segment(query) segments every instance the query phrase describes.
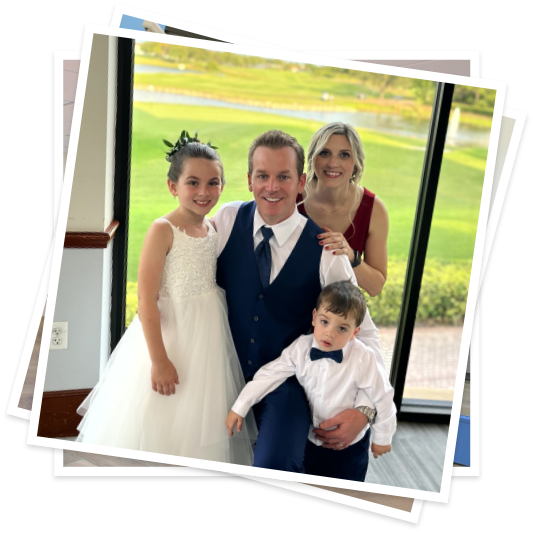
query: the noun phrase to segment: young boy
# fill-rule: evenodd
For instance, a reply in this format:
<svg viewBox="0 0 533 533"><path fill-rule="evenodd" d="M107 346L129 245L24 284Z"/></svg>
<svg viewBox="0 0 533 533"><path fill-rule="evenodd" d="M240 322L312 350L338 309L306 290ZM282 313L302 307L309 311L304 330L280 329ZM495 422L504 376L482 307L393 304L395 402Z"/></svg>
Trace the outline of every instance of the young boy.
<svg viewBox="0 0 533 533"><path fill-rule="evenodd" d="M375 458L391 450L391 441L396 428L396 410L393 400L394 392L383 369L378 367L374 353L356 338L366 311L366 302L360 290L347 280L327 285L320 294L312 318L313 334L301 336L283 351L280 357L259 369L251 382L245 386L228 415L226 422L228 433L232 437L235 424L240 432L243 420L250 408L275 389L288 378L295 375L305 391L309 402L312 420L306 448L304 465L306 473L364 482L368 465L368 453L370 437L368 426L350 443L337 449L324 448L313 430L321 423L348 409L354 409L358 389L364 389L377 411L372 428L372 452Z"/></svg>

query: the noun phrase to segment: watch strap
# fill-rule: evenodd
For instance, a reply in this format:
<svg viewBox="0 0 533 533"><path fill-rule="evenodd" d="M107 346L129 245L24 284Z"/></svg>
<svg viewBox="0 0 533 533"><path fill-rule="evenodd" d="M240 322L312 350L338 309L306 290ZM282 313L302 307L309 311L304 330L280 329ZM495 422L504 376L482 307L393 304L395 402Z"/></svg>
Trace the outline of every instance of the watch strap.
<svg viewBox="0 0 533 533"><path fill-rule="evenodd" d="M351 264L352 268L354 268L360 265L361 261L361 256L358 250L354 250L354 258L352 262L351 260Z"/></svg>
<svg viewBox="0 0 533 533"><path fill-rule="evenodd" d="M368 423L371 425L373 422L377 411L374 409L370 407L366 406L359 406L355 408L355 409L366 415L368 419Z"/></svg>

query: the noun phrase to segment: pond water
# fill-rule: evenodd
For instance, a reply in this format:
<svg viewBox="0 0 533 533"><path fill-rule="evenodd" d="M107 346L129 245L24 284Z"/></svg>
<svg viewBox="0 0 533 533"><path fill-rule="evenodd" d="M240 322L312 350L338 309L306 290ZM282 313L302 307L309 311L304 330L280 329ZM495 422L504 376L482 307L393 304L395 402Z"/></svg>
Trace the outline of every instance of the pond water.
<svg viewBox="0 0 533 533"><path fill-rule="evenodd" d="M356 128L365 128L385 133L426 140L429 124L429 119L412 118L394 114L366 112L311 111L307 110L269 108L223 101L215 99L152 91L134 89L134 101L173 104L207 106L229 108L273 114L317 121L325 124L330 122L339 121L350 124ZM463 147L472 146L488 147L490 129L465 125L459 122L454 141L454 145ZM175 69L167 69L175 72Z"/></svg>
<svg viewBox="0 0 533 533"><path fill-rule="evenodd" d="M153 66L151 65L135 64L135 73L142 74L168 73L175 74L194 73L198 74L202 74L202 71L198 71L187 69L180 70L180 69L168 67Z"/></svg>

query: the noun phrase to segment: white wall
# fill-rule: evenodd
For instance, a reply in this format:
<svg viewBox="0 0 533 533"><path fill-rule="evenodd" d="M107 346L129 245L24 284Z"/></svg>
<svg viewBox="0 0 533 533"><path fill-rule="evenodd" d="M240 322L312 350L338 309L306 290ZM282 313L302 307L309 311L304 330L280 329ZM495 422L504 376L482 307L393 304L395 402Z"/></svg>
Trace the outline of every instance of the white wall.
<svg viewBox="0 0 533 533"><path fill-rule="evenodd" d="M109 179L113 169L113 153L114 145L113 132L116 86L113 70L110 77L110 69L116 68L116 60L110 62L110 55L116 54L116 38L111 38L112 45L108 36L94 35L82 117L67 226L67 231L102 231L111 223L112 211L109 207L109 193L113 181Z"/></svg>
<svg viewBox="0 0 533 533"><path fill-rule="evenodd" d="M102 297L102 289L110 261L111 247L104 250L82 249L64 249L60 277L60 282L54 315L54 322L68 322L68 348L64 350L51 350L49 354L44 391L92 388L98 380L100 373L100 356L102 349L102 341L106 340L109 345L109 335L102 335L102 325L105 321Z"/></svg>
<svg viewBox="0 0 533 533"><path fill-rule="evenodd" d="M105 249L64 249L54 318L54 322L68 322L68 348L64 350L53 350L49 352L44 391L92 388L97 382L109 355L110 329L112 243ZM95 35L93 42L81 124L67 227L67 231L104 231L112 220L113 210L114 133L116 102L116 66L117 38Z"/></svg>

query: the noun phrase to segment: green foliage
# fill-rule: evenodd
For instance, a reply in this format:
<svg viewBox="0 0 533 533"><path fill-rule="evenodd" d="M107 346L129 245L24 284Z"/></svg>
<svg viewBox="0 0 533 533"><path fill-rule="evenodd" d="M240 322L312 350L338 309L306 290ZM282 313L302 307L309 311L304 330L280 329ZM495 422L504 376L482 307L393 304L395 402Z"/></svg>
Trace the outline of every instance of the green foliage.
<svg viewBox="0 0 533 533"><path fill-rule="evenodd" d="M463 103L470 106L486 110L493 110L495 102L496 91L492 89L481 88L461 85L456 85L454 91L454 103Z"/></svg>
<svg viewBox="0 0 533 533"><path fill-rule="evenodd" d="M219 66L217 62L213 60L211 60L207 62L206 67L205 67L208 72L217 72L220 70Z"/></svg>
<svg viewBox="0 0 533 533"><path fill-rule="evenodd" d="M126 311L125 324L127 328L133 320L137 312L138 307L137 284L136 282L127 282L126 307Z"/></svg>
<svg viewBox="0 0 533 533"><path fill-rule="evenodd" d="M429 258L426 261L418 306L417 322L432 325L458 325L462 323L465 314L472 262L468 261L445 262ZM390 260L388 264L388 272L387 281L381 294L374 298L367 297L367 302L372 319L379 326L397 325L399 319L400 307L404 284L407 263L403 260Z"/></svg>
<svg viewBox="0 0 533 533"><path fill-rule="evenodd" d="M464 318L469 285L471 266L471 261L445 262L427 258L425 267L418 307L417 322L429 325L461 325ZM388 264L388 276L387 281L381 294L374 298L366 296L368 307L373 320L378 327L395 325L398 323L406 269L406 260L390 260ZM129 325L135 316L138 304L137 295L137 282L127 282L126 325Z"/></svg>
<svg viewBox="0 0 533 533"><path fill-rule="evenodd" d="M425 104L430 104L432 100L435 90L436 83L430 80L412 79L412 91L417 101L421 102Z"/></svg>
<svg viewBox="0 0 533 533"><path fill-rule="evenodd" d="M185 129L181 133L179 138L174 145L170 141L163 139L163 143L172 149L166 153L166 160L170 162L173 155L188 144L196 142L197 144L202 142L198 137L198 132L196 132L193 138ZM218 148L215 146L211 146L210 142L205 144L215 150Z"/></svg>

